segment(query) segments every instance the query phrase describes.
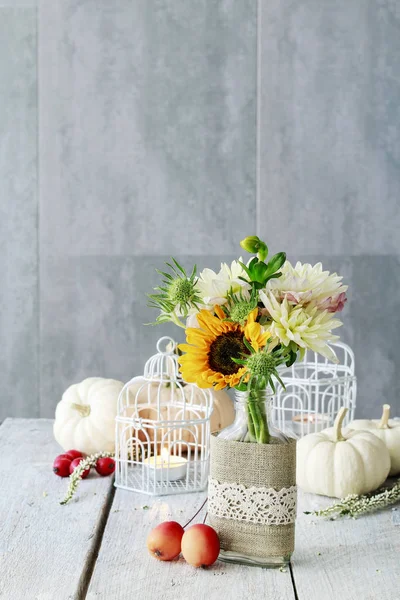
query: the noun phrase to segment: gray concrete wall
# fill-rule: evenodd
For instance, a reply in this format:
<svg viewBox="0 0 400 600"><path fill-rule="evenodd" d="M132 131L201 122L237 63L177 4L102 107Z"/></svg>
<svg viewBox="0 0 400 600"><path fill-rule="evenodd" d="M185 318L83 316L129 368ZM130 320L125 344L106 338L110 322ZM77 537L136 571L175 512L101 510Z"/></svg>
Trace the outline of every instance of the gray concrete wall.
<svg viewBox="0 0 400 600"><path fill-rule="evenodd" d="M36 7L27 1L24 6L11 2L0 1L0 399L0 421L7 416L39 416L39 345L38 212L37 179L38 165L37 142L37 30Z"/></svg>
<svg viewBox="0 0 400 600"><path fill-rule="evenodd" d="M269 2L261 0L259 15L259 178L258 231L278 249L286 249L290 260L322 261L325 266L344 275L349 284L349 301L343 313L344 327L337 331L355 350L358 380L357 415L376 416L384 400L395 406L400 417L400 392L398 336L400 331L400 101L400 3L396 0L339 0L332 2L317 0L282 0Z"/></svg>
<svg viewBox="0 0 400 600"><path fill-rule="evenodd" d="M67 385L92 374L125 380L141 371L160 334L176 332L169 325L159 329L142 326L155 316L146 306L145 294L158 282L154 270L173 254L189 266L195 260L201 268L235 256L240 238L255 232L269 241L272 251L286 249L291 259L322 261L327 268L340 271L351 286L341 336L355 348L359 380L358 415L373 415L384 400L400 408L400 387L396 376L399 321L400 247L399 238L400 128L400 13L395 0L318 1L208 0L53 0L0 2L0 138L0 308L1 419L6 416L50 416Z"/></svg>

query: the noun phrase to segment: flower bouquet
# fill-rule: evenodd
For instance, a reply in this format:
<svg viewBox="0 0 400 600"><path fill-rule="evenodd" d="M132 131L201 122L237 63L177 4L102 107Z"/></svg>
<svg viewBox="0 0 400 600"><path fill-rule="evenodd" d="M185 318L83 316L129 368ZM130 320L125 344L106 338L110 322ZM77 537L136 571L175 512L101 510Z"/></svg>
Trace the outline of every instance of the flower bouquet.
<svg viewBox="0 0 400 600"><path fill-rule="evenodd" d="M277 385L283 385L279 375L280 365L291 366L308 348L336 362L336 356L329 344L339 339L331 332L342 324L334 315L345 307L347 286L341 284L341 277L323 270L320 263L314 266L298 263L292 267L283 251L268 259L268 246L256 236L249 236L240 243L244 250L255 255L246 263L240 258L229 266L223 263L218 273L206 268L197 276L196 265L190 274L175 260L168 265L170 272L158 271L164 280L150 297L150 305L160 310L156 323L172 322L185 329L187 342L179 345L181 374L184 380L201 388L235 389L236 415L234 423L211 438L211 454L208 496L208 521L218 533L221 543L220 559L227 561L267 567L287 564L294 548L294 525L296 513L296 443L274 427L270 418L272 399Z"/></svg>
<svg viewBox="0 0 400 600"><path fill-rule="evenodd" d="M229 266L223 262L218 273L206 267L197 277L196 265L189 276L176 259L168 265L170 272L158 271L164 281L150 296L150 305L161 310L156 323L172 322L186 330L186 344L179 345L181 370L184 381L197 384L201 388L234 388L237 393L237 404L245 405L247 425L243 422L241 427L234 427L224 435L230 439L266 444L270 442L271 435L265 403L267 392L274 393L276 382L282 385L278 369L280 365L289 366L302 357L306 349L310 349L336 362L336 356L329 344L339 338L331 332L343 324L333 315L344 308L347 286L341 284L341 277L323 270L321 262L314 266L298 263L293 267L283 251L268 259L268 246L256 236L250 236L241 241L241 247L247 252L256 254L246 265L240 257Z"/></svg>

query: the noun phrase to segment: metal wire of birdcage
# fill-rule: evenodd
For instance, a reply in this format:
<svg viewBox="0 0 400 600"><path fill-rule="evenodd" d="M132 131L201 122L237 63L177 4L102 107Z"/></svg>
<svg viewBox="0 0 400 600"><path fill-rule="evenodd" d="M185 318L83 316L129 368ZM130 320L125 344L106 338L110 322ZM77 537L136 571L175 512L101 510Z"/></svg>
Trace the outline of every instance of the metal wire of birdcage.
<svg viewBox="0 0 400 600"><path fill-rule="evenodd" d="M170 337L162 337L157 344L157 354L151 357L146 363L143 376L134 377L123 387L118 400L118 410L116 420L116 472L115 485L120 488L155 495L164 495L198 491L206 488L209 468L210 430L210 419L213 407L213 400L210 390L203 390L192 384L185 383L180 376L175 343Z"/></svg>
<svg viewBox="0 0 400 600"><path fill-rule="evenodd" d="M357 379L356 381L354 354L349 346L341 342L331 344L338 358L338 363L332 363L317 353L307 350L303 360L295 363L290 367L281 367L279 372L286 389L279 385L274 397L273 410L274 421L281 430L287 433L293 433L299 437L322 430L333 425L335 416L341 406L349 409L344 424L353 419L356 405Z"/></svg>

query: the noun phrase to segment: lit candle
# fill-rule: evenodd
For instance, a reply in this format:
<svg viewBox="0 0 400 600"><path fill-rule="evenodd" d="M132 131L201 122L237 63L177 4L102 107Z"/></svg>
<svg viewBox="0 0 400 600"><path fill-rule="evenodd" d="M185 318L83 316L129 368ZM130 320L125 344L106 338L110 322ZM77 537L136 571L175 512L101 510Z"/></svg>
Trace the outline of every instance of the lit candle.
<svg viewBox="0 0 400 600"><path fill-rule="evenodd" d="M175 481L186 476L187 463L187 459L178 456L170 455L167 449L165 447L162 451L161 455L153 456L143 460L143 465L148 469L150 477L158 481Z"/></svg>
<svg viewBox="0 0 400 600"><path fill-rule="evenodd" d="M301 414L293 417L292 424L293 432L301 436L310 433L320 432L331 425L331 419L330 415L326 414Z"/></svg>

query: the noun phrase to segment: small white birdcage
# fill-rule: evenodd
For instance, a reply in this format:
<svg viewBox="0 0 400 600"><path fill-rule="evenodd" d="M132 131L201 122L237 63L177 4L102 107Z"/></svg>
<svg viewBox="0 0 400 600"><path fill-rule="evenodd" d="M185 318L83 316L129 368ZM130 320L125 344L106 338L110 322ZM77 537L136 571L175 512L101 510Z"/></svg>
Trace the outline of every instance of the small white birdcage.
<svg viewBox="0 0 400 600"><path fill-rule="evenodd" d="M210 420L213 407L212 395L210 391L201 389L195 385L185 383L180 376L175 349L176 344L171 338L163 337L157 343L158 353L150 358L145 365L143 376L135 377L126 384L120 393L116 421L116 473L115 486L152 495L163 495L198 491L206 488L209 468Z"/></svg>
<svg viewBox="0 0 400 600"><path fill-rule="evenodd" d="M284 432L293 433L299 437L322 430L333 425L336 414L340 407L347 407L348 411L344 423L346 424L354 418L354 412L356 404L356 390L357 384L354 369L354 354L350 347L343 343L338 342L332 345L338 357L338 363L331 363L325 358L311 351L306 351L303 361L295 363L290 367L280 367L279 373L286 389L279 385L273 403L273 418L277 426Z"/></svg>

